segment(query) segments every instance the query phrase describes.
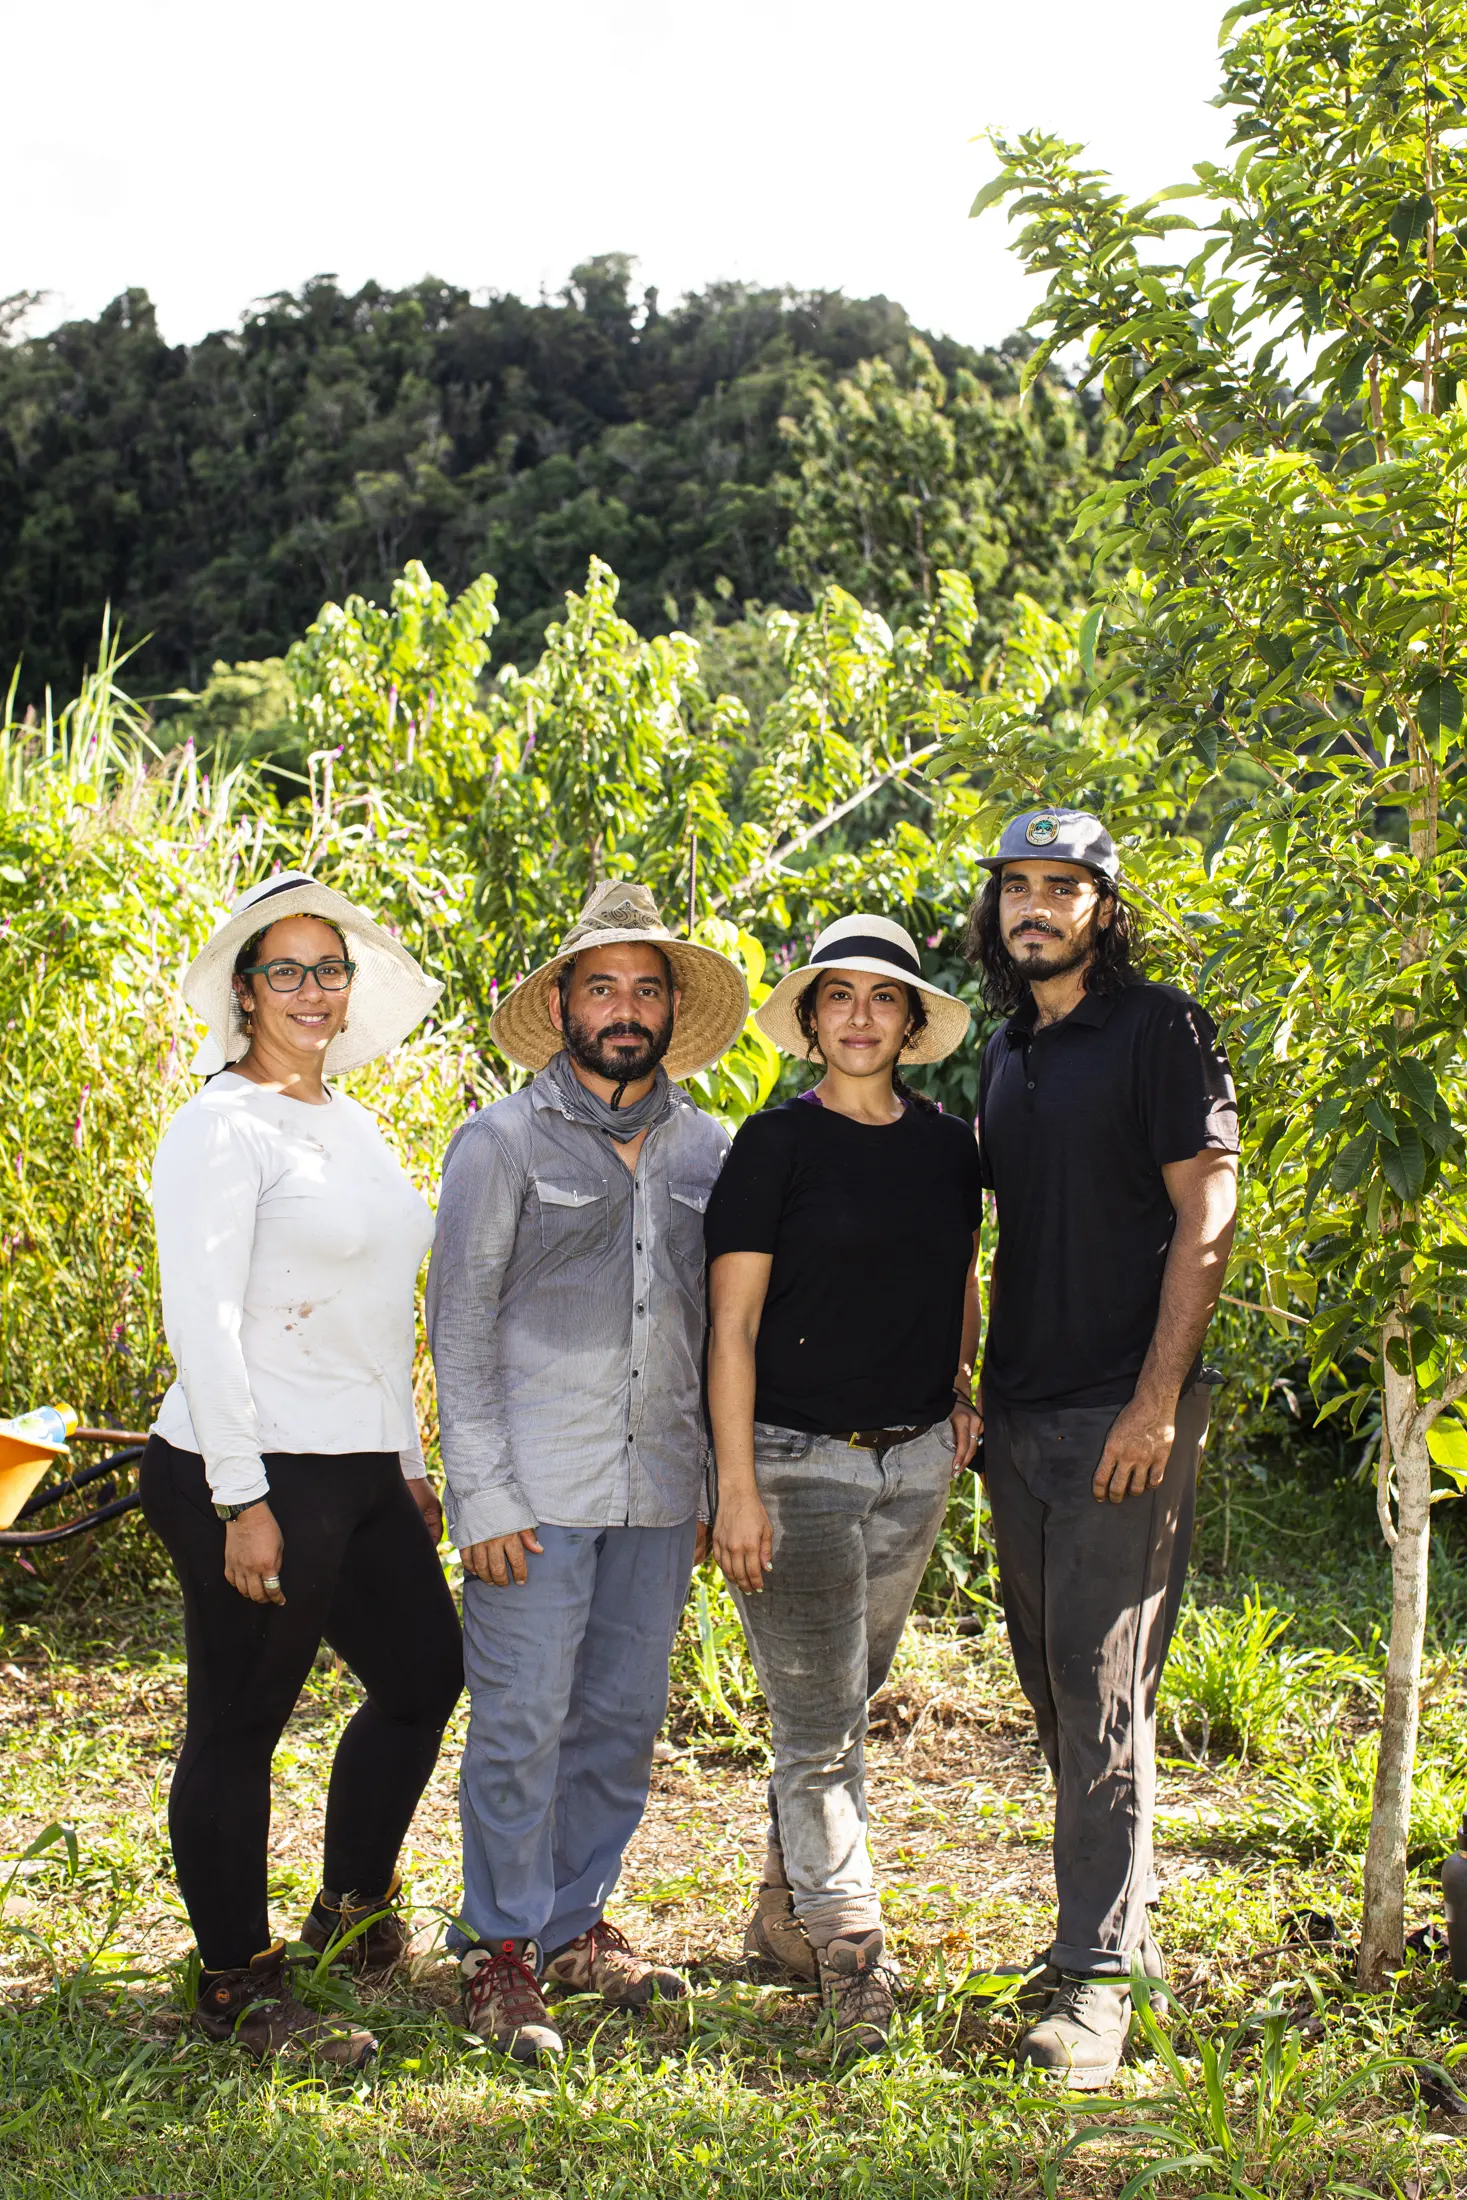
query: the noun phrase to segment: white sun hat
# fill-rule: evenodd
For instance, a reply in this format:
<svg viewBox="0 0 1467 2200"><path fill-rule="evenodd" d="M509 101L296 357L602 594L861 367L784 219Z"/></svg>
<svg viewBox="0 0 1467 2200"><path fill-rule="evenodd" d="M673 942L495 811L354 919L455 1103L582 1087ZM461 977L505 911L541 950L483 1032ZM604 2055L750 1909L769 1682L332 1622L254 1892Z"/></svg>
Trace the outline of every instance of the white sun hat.
<svg viewBox="0 0 1467 2200"><path fill-rule="evenodd" d="M549 1018L550 991L563 964L594 945L649 944L665 955L681 1000L675 1030L662 1066L670 1080L682 1080L715 1062L737 1039L750 1010L743 970L721 952L675 936L664 924L648 887L619 879L595 887L574 926L567 932L556 955L525 977L500 1002L489 1024L494 1043L515 1065L538 1073L565 1045L564 1037Z"/></svg>
<svg viewBox="0 0 1467 2200"><path fill-rule="evenodd" d="M298 871L285 871L249 889L234 902L229 916L190 965L181 986L184 1001L205 1023L209 1031L191 1066L196 1073L213 1074L244 1056L250 1044L237 1008L232 979L237 954L256 933L276 922L295 916L319 917L337 929L356 968L347 1023L325 1050L324 1069L331 1076L358 1067L400 1043L438 1001L444 990L386 929L335 890Z"/></svg>
<svg viewBox="0 0 1467 2200"><path fill-rule="evenodd" d="M818 935L807 962L784 976L755 1012L755 1021L771 1041L784 1052L806 1058L809 1046L796 1016L796 1003L807 985L824 970L835 968L894 978L922 991L929 1020L903 1056L910 1063L929 1063L943 1059L961 1044L972 1021L968 1006L923 977L915 943L906 929L892 920L877 915L855 914L835 920Z"/></svg>

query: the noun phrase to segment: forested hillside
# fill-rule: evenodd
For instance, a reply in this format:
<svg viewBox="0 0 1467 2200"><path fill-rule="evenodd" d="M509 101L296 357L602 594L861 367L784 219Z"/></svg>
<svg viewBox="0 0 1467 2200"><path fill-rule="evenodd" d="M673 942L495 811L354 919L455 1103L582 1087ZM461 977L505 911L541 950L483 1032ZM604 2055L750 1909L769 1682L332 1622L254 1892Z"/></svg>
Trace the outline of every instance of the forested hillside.
<svg viewBox="0 0 1467 2200"><path fill-rule="evenodd" d="M496 660L530 660L594 553L620 574L625 612L643 634L688 617L696 600L802 604L829 578L898 616L931 601L938 566L972 573L983 613L1021 589L1055 605L1073 593L1069 516L1094 482L1095 432L1064 385L1045 380L1021 413L1017 398L1022 339L985 354L915 332L899 304L723 283L663 311L653 290L634 296L629 259L612 254L580 265L556 299L474 298L439 281L345 293L328 276L259 304L239 326L186 346L165 343L146 293L128 290L100 314L37 338L4 340L26 301L0 305L0 669L22 661L21 699L73 691L108 600L130 641L150 634L135 683L152 691L203 686L214 663L278 657L326 600L358 592L383 600L406 559L419 558L453 590L487 569L500 585Z"/></svg>

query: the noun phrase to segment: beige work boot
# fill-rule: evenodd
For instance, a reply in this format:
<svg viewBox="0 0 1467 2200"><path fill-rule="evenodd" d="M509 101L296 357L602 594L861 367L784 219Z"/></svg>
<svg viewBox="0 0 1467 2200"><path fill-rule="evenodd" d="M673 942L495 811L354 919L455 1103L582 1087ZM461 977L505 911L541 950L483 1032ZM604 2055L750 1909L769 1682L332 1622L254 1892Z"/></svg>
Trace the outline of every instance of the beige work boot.
<svg viewBox="0 0 1467 2200"><path fill-rule="evenodd" d="M247 1967L202 1973L192 2024L214 2042L231 2042L258 2062L289 2052L299 2052L324 2066L358 2070L377 2052L377 2041L369 2031L317 2013L290 1995L282 1942L254 1957Z"/></svg>
<svg viewBox="0 0 1467 2200"><path fill-rule="evenodd" d="M596 1992L613 2008L641 2008L655 1999L673 2000L687 1997L688 1981L678 1971L640 1956L620 1931L603 1919L560 1949L543 1964L543 1981L567 1992Z"/></svg>
<svg viewBox="0 0 1467 2200"><path fill-rule="evenodd" d="M752 1967L771 1966L792 1977L816 1987L820 1982L819 1960L794 1909L791 1889L766 1883L760 1886L753 1912L744 1930L743 1954Z"/></svg>
<svg viewBox="0 0 1467 2200"><path fill-rule="evenodd" d="M818 1954L822 1998L831 2020L837 2058L842 2061L881 2050L887 2043L900 1977L895 1965L884 1962L884 1931L879 1925L863 1933L833 1937Z"/></svg>
<svg viewBox="0 0 1467 2200"><path fill-rule="evenodd" d="M562 2055L564 2042L551 2020L535 1973L540 1953L535 1941L510 1939L493 1946L476 1943L460 1957L461 1992L467 2029L517 2061L532 2064Z"/></svg>
<svg viewBox="0 0 1467 2200"><path fill-rule="evenodd" d="M1018 2063L1060 2076L1075 2090L1086 2091L1102 2089L1116 2076L1127 2040L1131 2008L1130 1981L1115 1976L1083 1977L1065 1974L1041 2017L1019 2042Z"/></svg>

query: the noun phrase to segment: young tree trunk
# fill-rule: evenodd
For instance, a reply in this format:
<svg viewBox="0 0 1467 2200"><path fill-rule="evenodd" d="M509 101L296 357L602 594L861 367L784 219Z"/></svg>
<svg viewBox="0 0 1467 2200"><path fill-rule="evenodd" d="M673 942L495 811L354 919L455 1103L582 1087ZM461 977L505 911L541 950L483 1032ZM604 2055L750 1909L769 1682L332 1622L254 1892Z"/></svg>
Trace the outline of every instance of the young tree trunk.
<svg viewBox="0 0 1467 2200"><path fill-rule="evenodd" d="M1419 1717L1419 1688L1426 1617L1430 1523L1430 1459L1419 1417L1414 1378L1394 1371L1385 1357L1382 1431L1395 1463L1398 1493L1398 1523L1392 1555L1393 1606L1378 1761L1364 1879L1363 1927L1358 1972L1361 1985L1380 1988L1386 1971L1404 1961L1404 1905L1415 1749Z"/></svg>

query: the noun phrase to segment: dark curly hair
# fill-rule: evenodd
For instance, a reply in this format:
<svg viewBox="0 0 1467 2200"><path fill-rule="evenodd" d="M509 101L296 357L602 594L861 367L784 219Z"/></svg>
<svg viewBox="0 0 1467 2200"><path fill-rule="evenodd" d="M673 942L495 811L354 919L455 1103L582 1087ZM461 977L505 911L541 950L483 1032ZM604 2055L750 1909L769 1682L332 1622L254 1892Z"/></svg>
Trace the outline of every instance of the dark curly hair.
<svg viewBox="0 0 1467 2200"><path fill-rule="evenodd" d="M993 871L970 911L965 943L965 956L979 974L979 990L989 1015L1011 1016L1029 996L1029 987L1001 938L999 908L1001 872ZM1113 905L1109 923L1097 931L1093 955L1084 972L1085 991L1098 994L1113 993L1137 981L1145 943L1139 914L1112 883L1099 873L1095 880L1102 897Z"/></svg>
<svg viewBox="0 0 1467 2200"><path fill-rule="evenodd" d="M818 1051L818 1036L816 1010L821 973L817 973L802 990L795 1000L795 1016L807 1046L807 1060L814 1061ZM908 1027L903 1051L926 1029L929 1018L919 989L904 984L908 1005ZM923 1113L938 1114L942 1112L938 1104L922 1093L909 1086L894 1067L892 1077L892 1089L899 1101Z"/></svg>

